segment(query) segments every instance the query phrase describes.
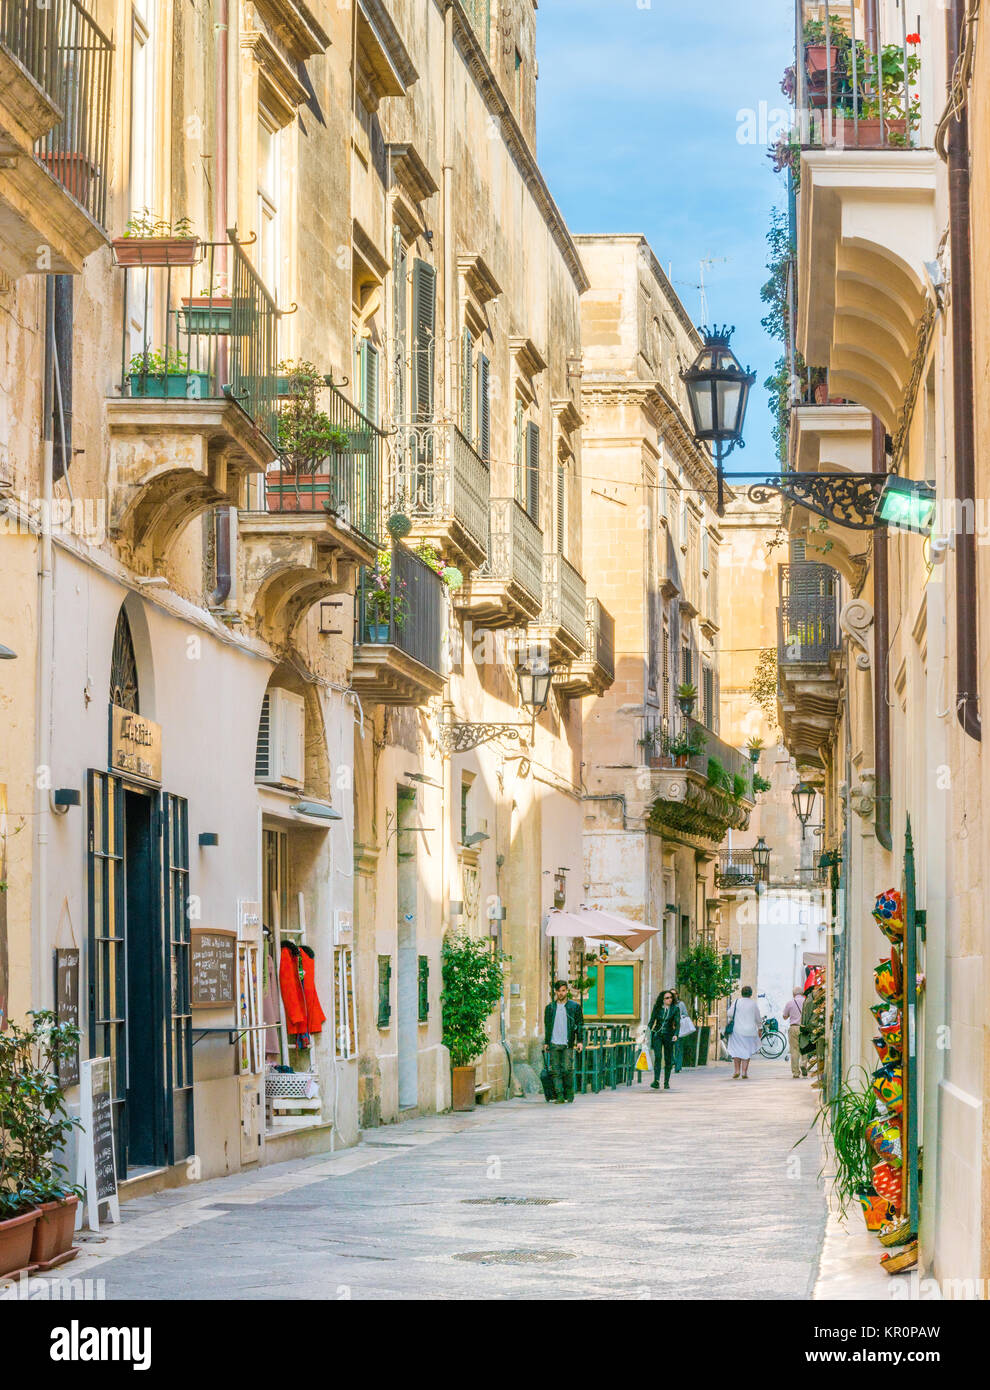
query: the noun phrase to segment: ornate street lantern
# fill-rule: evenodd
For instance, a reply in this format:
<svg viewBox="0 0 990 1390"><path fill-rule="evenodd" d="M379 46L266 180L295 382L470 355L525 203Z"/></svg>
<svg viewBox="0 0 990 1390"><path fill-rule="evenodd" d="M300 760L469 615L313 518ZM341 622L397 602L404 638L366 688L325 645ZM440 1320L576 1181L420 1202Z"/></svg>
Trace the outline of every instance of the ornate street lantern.
<svg viewBox="0 0 990 1390"><path fill-rule="evenodd" d="M765 838L761 835L753 848L752 853L756 871L757 882L769 883L769 866L772 849L765 843Z"/></svg>
<svg viewBox="0 0 990 1390"><path fill-rule="evenodd" d="M749 394L757 375L743 368L728 345L734 328L701 328L704 344L694 363L680 375L686 386L695 436L698 441L715 445L718 481L718 514L724 514L724 490L723 459L737 445L743 446L742 435Z"/></svg>
<svg viewBox="0 0 990 1390"><path fill-rule="evenodd" d="M807 826L813 812L816 796L816 788L811 784L802 781L795 786L792 792L792 799L796 814L802 826L802 840Z"/></svg>
<svg viewBox="0 0 990 1390"><path fill-rule="evenodd" d="M548 702L552 680L552 673L548 662L538 658L531 658L517 668L517 676L522 703L534 712L534 716L544 711Z"/></svg>

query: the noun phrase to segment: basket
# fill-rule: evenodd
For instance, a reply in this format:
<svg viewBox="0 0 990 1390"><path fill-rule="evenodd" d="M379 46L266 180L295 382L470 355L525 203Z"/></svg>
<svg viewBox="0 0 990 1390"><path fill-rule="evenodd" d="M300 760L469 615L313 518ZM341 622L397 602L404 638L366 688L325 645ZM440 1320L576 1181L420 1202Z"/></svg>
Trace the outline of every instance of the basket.
<svg viewBox="0 0 990 1390"><path fill-rule="evenodd" d="M909 1219L905 1217L881 1230L878 1235L879 1242L886 1247L894 1247L908 1243L916 1238Z"/></svg>
<svg viewBox="0 0 990 1390"><path fill-rule="evenodd" d="M310 1098L315 1092L317 1078L313 1072L283 1072L268 1070L265 1079L265 1097L289 1097Z"/></svg>
<svg viewBox="0 0 990 1390"><path fill-rule="evenodd" d="M881 1258L881 1265L887 1273L894 1274L913 1267L917 1264L918 1254L918 1248L917 1239L913 1241L895 1254L886 1255Z"/></svg>

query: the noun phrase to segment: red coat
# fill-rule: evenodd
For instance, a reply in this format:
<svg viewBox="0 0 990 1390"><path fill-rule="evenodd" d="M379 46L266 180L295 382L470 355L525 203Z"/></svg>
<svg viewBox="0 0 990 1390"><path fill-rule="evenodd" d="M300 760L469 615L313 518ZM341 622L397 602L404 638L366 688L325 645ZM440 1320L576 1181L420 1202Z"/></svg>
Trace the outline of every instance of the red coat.
<svg viewBox="0 0 990 1390"><path fill-rule="evenodd" d="M315 989L315 962L312 950L305 946L299 948L283 942L279 972L279 980L286 1021L286 1030L289 1035L320 1034L325 1018Z"/></svg>

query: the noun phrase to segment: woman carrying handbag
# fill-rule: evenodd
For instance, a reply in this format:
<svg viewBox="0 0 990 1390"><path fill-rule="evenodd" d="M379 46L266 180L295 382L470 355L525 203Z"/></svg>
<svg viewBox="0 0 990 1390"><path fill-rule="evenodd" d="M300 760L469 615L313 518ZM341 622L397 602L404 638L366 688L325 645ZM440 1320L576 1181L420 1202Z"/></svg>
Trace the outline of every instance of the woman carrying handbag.
<svg viewBox="0 0 990 1390"><path fill-rule="evenodd" d="M730 1009L724 1034L729 1057L733 1060L734 1068L732 1079L748 1079L748 1068L751 1057L758 1052L761 1045L760 1031L763 1023L756 1000L752 998L752 986L742 986L740 996L733 1004Z"/></svg>

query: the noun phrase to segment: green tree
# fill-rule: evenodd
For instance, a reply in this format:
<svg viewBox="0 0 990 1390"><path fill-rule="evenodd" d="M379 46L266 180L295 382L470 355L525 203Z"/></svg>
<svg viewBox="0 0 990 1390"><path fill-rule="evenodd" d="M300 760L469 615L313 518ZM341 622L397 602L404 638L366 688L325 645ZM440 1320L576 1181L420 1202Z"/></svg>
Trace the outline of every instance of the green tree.
<svg viewBox="0 0 990 1390"><path fill-rule="evenodd" d="M444 938L442 954L442 1041L450 1052L452 1067L470 1066L485 1050L488 1044L486 1022L503 995L503 955L487 940L475 940L463 933L451 933Z"/></svg>
<svg viewBox="0 0 990 1390"><path fill-rule="evenodd" d="M730 964L710 945L699 943L693 947L677 965L677 981L681 993L693 999L692 1016L696 1024L700 1024L711 1012L716 1002L731 995L733 988Z"/></svg>

